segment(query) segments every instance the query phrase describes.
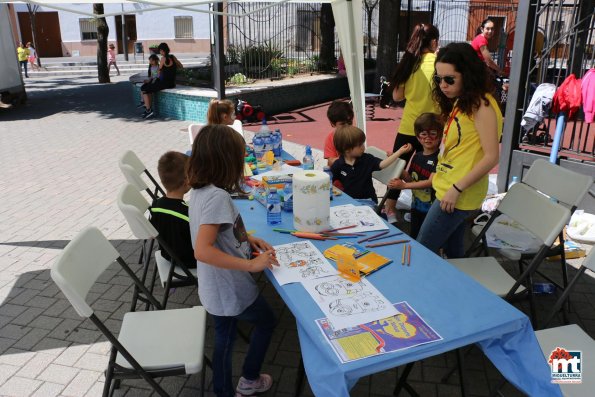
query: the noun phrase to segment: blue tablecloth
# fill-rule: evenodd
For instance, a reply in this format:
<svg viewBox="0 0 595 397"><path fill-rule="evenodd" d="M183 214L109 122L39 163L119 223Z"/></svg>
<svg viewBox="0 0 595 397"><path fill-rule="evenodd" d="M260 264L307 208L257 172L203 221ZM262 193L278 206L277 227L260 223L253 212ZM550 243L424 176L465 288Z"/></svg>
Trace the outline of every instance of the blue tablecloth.
<svg viewBox="0 0 595 397"><path fill-rule="evenodd" d="M506 302L486 289L439 257L416 242L412 241L411 267L405 267L400 264L402 245L379 247L373 250L395 261L367 278L392 302L407 301L428 324L442 336L443 340L400 351L346 363L341 363L315 324L315 320L325 316L300 283L280 286L268 270L267 275L297 320L297 327L304 364L311 388L316 396L349 396L349 390L361 377L453 350L476 342L505 378L519 389L532 396L561 396L559 385L549 383L551 378L549 367L540 349L528 317ZM291 235L273 232L266 222L266 213L263 206L254 201L236 200L247 229L255 229L257 235L275 246L299 240ZM330 205L357 204L345 194L332 201ZM283 213L283 224L278 227L293 229L292 214ZM332 241L311 241L322 251L338 242Z"/></svg>

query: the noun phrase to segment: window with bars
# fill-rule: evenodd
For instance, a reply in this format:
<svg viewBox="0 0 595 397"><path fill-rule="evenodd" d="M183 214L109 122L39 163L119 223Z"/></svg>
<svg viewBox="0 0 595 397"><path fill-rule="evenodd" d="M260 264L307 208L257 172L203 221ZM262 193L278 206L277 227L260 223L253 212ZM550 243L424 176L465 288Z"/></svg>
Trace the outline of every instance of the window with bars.
<svg viewBox="0 0 595 397"><path fill-rule="evenodd" d="M97 24L95 20L91 18L79 18L79 24L81 35L81 40L85 41L86 40L97 40Z"/></svg>
<svg viewBox="0 0 595 397"><path fill-rule="evenodd" d="M174 16L175 34L175 39L184 39L193 38L193 25L192 16Z"/></svg>

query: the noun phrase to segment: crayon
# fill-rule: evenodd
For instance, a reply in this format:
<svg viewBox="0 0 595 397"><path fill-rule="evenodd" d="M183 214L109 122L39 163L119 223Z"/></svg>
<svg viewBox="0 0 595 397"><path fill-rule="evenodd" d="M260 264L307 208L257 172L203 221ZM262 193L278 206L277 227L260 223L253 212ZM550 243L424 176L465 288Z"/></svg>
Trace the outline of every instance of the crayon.
<svg viewBox="0 0 595 397"><path fill-rule="evenodd" d="M366 241L374 241L391 237L393 237L404 234L403 232L398 232L393 234L385 235L373 238L370 238Z"/></svg>
<svg viewBox="0 0 595 397"><path fill-rule="evenodd" d="M388 230L371 236L360 240L359 239L358 243L362 243L378 237L386 234L390 232Z"/></svg>
<svg viewBox="0 0 595 397"><path fill-rule="evenodd" d="M405 243L411 241L409 240L393 240L395 241L390 241L386 242L371 244L366 245L366 248L372 248L390 245L399 244Z"/></svg>

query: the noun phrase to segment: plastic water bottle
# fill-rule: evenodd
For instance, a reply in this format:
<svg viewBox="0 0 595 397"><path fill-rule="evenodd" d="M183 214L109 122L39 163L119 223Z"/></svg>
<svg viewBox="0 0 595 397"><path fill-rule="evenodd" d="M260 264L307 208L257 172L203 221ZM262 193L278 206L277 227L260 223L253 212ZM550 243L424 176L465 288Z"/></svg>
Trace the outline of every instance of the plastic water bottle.
<svg viewBox="0 0 595 397"><path fill-rule="evenodd" d="M277 188L271 187L268 194L266 202L267 212L267 223L270 225L276 225L281 223L281 205L280 198L277 192Z"/></svg>
<svg viewBox="0 0 595 397"><path fill-rule="evenodd" d="M267 124L266 119L263 119L262 122L261 129L260 127L259 133L263 135L263 136L266 135L270 134L270 130Z"/></svg>
<svg viewBox="0 0 595 397"><path fill-rule="evenodd" d="M280 129L276 129L275 131L278 137L278 151L279 153L278 157L280 157L282 156L283 148L283 138Z"/></svg>
<svg viewBox="0 0 595 397"><path fill-rule="evenodd" d="M329 175L329 179L330 183L329 187L330 191L330 200L333 200L333 175L330 167L329 166L325 166L324 168L323 166L323 171Z"/></svg>
<svg viewBox="0 0 595 397"><path fill-rule="evenodd" d="M269 133L268 132L265 136L263 133L263 144L264 142L263 154L265 154L268 152L273 150L273 138L271 134Z"/></svg>
<svg viewBox="0 0 595 397"><path fill-rule="evenodd" d="M302 162L302 168L305 170L313 170L314 168L314 159L313 159L311 147L307 144L305 151L305 155Z"/></svg>
<svg viewBox="0 0 595 397"><path fill-rule="evenodd" d="M509 189L515 184L518 183L518 176L513 176L511 181L508 186L508 190Z"/></svg>
<svg viewBox="0 0 595 397"><path fill-rule="evenodd" d="M283 208L285 212L292 212L293 210L293 189L292 184L291 182L287 182L284 186L284 208Z"/></svg>
<svg viewBox="0 0 595 397"><path fill-rule="evenodd" d="M280 158L282 153L282 138L281 133L279 129L277 129L272 133L273 147L273 151L275 158Z"/></svg>
<svg viewBox="0 0 595 397"><path fill-rule="evenodd" d="M259 133L254 136L253 140L254 154L257 160L262 158L262 157L264 153L264 140L260 134Z"/></svg>

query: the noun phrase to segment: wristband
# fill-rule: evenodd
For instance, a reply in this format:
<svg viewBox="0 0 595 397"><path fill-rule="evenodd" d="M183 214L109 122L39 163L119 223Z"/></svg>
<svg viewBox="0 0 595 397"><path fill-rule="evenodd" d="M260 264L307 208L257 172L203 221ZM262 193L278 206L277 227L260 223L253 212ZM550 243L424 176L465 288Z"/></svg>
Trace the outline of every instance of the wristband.
<svg viewBox="0 0 595 397"><path fill-rule="evenodd" d="M455 189L456 190L460 193L462 193L462 190L456 186L457 185L453 183L452 185Z"/></svg>

